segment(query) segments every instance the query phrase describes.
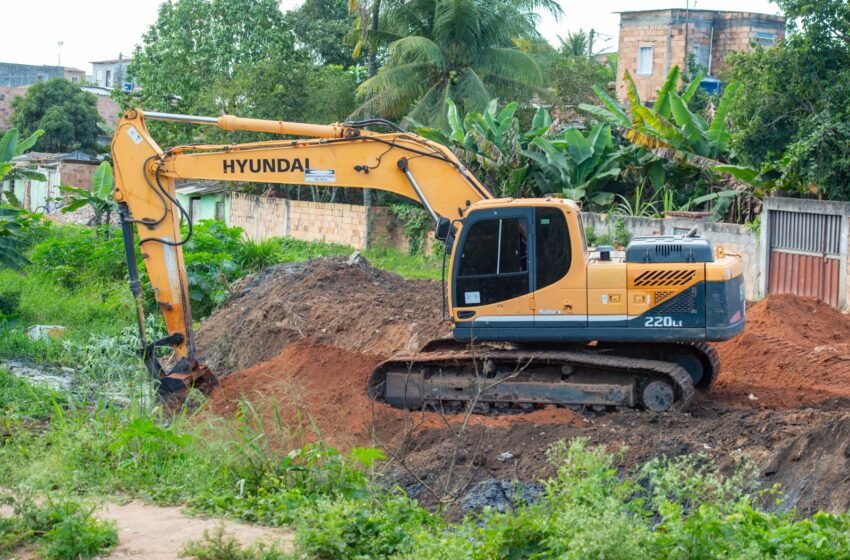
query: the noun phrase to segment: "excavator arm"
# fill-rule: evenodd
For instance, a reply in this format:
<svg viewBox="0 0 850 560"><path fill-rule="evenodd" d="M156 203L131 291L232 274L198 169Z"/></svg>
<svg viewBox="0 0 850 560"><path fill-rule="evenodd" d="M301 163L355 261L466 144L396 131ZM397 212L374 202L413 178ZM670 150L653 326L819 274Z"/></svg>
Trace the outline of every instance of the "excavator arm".
<svg viewBox="0 0 850 560"><path fill-rule="evenodd" d="M216 118L156 113L128 110L116 128L111 147L116 178L114 196L119 208L132 293L135 299L145 365L165 393L183 392L188 387L216 380L196 354L186 272L182 252L181 219L190 217L177 201L174 179L186 179L378 189L420 201L438 225L438 231L448 232L451 220L460 219L473 203L493 196L471 175L453 153L443 146L397 128L389 134L366 130L369 125L395 125L378 120L328 125L282 122L224 116ZM225 129L279 134L297 138L228 145L188 145L162 150L146 130L145 119L210 125ZM141 302L141 286L135 252L136 237L153 292L169 333L163 340L148 342ZM167 371L156 358L156 347L173 347L174 359Z"/></svg>

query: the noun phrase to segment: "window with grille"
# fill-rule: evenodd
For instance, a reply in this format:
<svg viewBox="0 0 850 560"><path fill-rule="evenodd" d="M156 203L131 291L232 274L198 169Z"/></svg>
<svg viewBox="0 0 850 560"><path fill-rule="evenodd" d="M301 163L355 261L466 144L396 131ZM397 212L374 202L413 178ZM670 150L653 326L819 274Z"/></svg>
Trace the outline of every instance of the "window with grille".
<svg viewBox="0 0 850 560"><path fill-rule="evenodd" d="M775 46L776 41L776 37L774 33L768 32L757 32L755 40L757 44L766 47L771 47Z"/></svg>
<svg viewBox="0 0 850 560"><path fill-rule="evenodd" d="M653 61L653 46L641 46L638 51L637 72L638 75L649 75L652 73Z"/></svg>

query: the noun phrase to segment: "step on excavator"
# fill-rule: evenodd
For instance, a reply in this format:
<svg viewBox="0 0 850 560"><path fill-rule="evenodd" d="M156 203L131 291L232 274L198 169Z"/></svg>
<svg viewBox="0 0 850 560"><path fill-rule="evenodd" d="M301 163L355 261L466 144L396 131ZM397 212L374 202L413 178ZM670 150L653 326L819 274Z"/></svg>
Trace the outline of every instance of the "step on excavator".
<svg viewBox="0 0 850 560"><path fill-rule="evenodd" d="M191 218L175 196L175 180L184 179L378 189L420 202L434 220L437 239L445 241L444 306L453 325L452 338L432 341L416 353L395 356L376 367L364 389L374 399L398 408L451 410L469 407L484 413L520 412L547 406L587 407L594 410L633 408L655 411L685 409L697 389L708 389L718 374L718 358L707 342L728 340L742 331L746 320L741 259L697 235L637 237L622 252L610 247L588 248L579 206L574 201L553 197L521 199L495 198L448 148L380 119L322 125L240 118L234 116L204 117L129 110L119 122L111 144L116 179L113 199L118 203L132 294L136 302L144 363L163 394L182 394L192 387L207 388L217 379L196 352L182 247L191 235ZM146 119L281 135L278 139L251 143L160 148L147 130ZM136 242L169 334L163 340L147 341L135 247ZM167 366L158 360L156 349L167 345L174 350ZM179 225L185 218L189 233L183 238Z"/></svg>

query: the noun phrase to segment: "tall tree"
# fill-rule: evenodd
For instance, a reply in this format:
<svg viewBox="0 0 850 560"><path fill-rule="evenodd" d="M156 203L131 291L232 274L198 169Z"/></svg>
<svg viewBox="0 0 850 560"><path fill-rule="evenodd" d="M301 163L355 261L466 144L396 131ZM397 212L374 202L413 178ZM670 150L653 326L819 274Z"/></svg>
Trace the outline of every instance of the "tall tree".
<svg viewBox="0 0 850 560"><path fill-rule="evenodd" d="M25 135L30 135L39 130L44 130L44 134L39 143L39 148L44 151L53 152L66 152L78 149L93 153L97 148L98 124L101 120L97 108L97 100L93 94L83 91L80 87L61 78L54 78L31 86L25 95L15 98L12 103L12 123Z"/></svg>
<svg viewBox="0 0 850 560"><path fill-rule="evenodd" d="M356 62L352 55L351 28L352 17L349 13L348 0L306 0L303 4L285 15L285 20L296 36L298 45L310 53L314 62L348 67Z"/></svg>
<svg viewBox="0 0 850 560"><path fill-rule="evenodd" d="M502 96L514 98L528 96L544 85L543 72L534 57L515 46L519 40L538 38L536 10L544 10L557 15L561 13L559 5L553 0L411 0L407 2L394 2L389 5L377 36L387 47L387 61L379 72L359 87L362 94L369 96L360 111L397 119L405 116L422 123L446 126L446 99L454 100L462 112L483 111L492 98Z"/></svg>
<svg viewBox="0 0 850 560"><path fill-rule="evenodd" d="M245 76L253 73L255 67L264 65L268 69L283 69L293 59L302 60L303 56L295 52L295 41L276 0L175 0L161 4L157 20L144 35L128 71L141 85L140 100L131 100L148 109L174 112L218 114L225 112L253 116L253 100L235 85L246 82ZM190 141L196 132L180 126L161 126L158 137L165 142Z"/></svg>
<svg viewBox="0 0 850 560"><path fill-rule="evenodd" d="M731 115L736 127L732 147L744 163L775 172L779 188L834 199L850 199L850 127L846 124L850 115L850 8L846 0L776 0L788 18L790 31L786 40L773 49L756 49L750 53L739 53L732 56L730 76L741 82Z"/></svg>

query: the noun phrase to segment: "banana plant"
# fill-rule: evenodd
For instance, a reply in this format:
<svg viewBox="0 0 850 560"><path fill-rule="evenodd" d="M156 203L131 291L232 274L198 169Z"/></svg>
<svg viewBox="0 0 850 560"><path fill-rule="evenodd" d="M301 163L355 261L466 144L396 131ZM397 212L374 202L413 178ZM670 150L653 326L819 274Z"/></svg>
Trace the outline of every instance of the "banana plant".
<svg viewBox="0 0 850 560"><path fill-rule="evenodd" d="M625 130L627 138L634 144L655 150L657 154L668 159L687 161L701 167L707 168L717 164L729 154L729 133L726 120L731 108L731 100L740 85L736 81L728 84L718 103L714 116L709 124L703 116L689 110L688 103L698 89L703 76L699 74L685 87L681 94L676 91L680 76L679 67L673 66L652 107L646 107L640 99L632 76L626 71L624 77L626 84L628 109L597 87L595 91L603 106L582 104L578 108L604 121Z"/></svg>
<svg viewBox="0 0 850 560"><path fill-rule="evenodd" d="M14 208L6 206L0 206L0 267L6 267L17 270L29 263L28 259L23 255L23 243L21 237L21 219L24 215L24 211L18 208Z"/></svg>
<svg viewBox="0 0 850 560"><path fill-rule="evenodd" d="M111 213L117 210L117 205L112 198L114 183L113 172L110 164L104 160L98 167L93 176L91 191L71 186L60 186L60 191L68 195L71 201L62 208L62 213L69 213L88 205L94 210L94 225L98 226L110 223Z"/></svg>
<svg viewBox="0 0 850 560"><path fill-rule="evenodd" d="M611 127L604 123L598 123L585 135L576 128L567 129L551 140L540 136L536 137L531 141L528 149L523 152L533 163L528 174L541 193L559 192L572 199L597 207L607 208L614 200L615 194L604 189L620 175L619 161L622 153L613 146Z"/></svg>
<svg viewBox="0 0 850 560"><path fill-rule="evenodd" d="M491 101L483 113L468 113L462 120L455 102L447 99L447 118L449 130L424 127L415 121L408 119L420 135L452 148L461 160L499 196L519 197L533 193L528 192L528 160L523 153L531 140L549 133L553 120L545 109L539 107L532 120L531 129L520 133L519 119L515 116L519 105L515 102L508 104L499 112L496 100Z"/></svg>
<svg viewBox="0 0 850 560"><path fill-rule="evenodd" d="M12 163L13 158L21 155L33 147L39 138L44 134L44 130L38 130L21 142L19 130L14 128L5 132L0 139L0 182L24 179L36 181L46 181L46 176L34 170L26 167L16 166ZM3 191L0 187L0 203L5 198L7 202L16 206L20 205L12 191Z"/></svg>

